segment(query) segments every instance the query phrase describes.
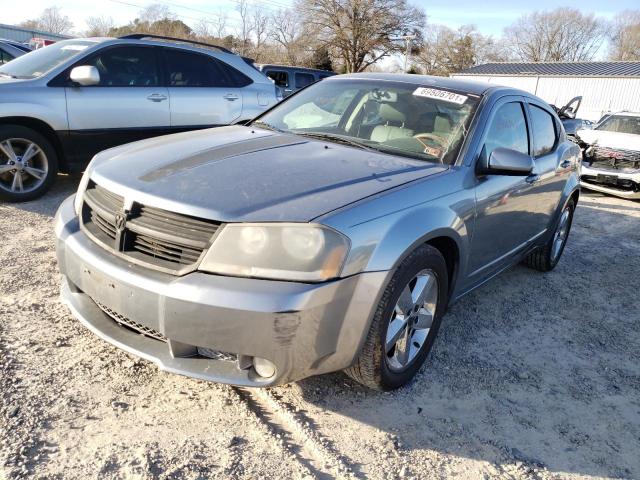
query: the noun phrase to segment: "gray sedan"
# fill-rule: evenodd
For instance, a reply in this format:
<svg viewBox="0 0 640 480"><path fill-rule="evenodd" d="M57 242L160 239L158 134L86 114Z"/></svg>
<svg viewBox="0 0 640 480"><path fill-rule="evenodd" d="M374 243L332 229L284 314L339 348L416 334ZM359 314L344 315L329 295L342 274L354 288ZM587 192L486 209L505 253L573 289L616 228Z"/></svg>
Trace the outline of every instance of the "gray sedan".
<svg viewBox="0 0 640 480"><path fill-rule="evenodd" d="M245 126L235 126L177 134L121 146L97 154L86 171L77 194L63 203L56 218L57 252L63 278L62 297L76 317L98 336L171 372L229 384L266 387L340 369L368 387L385 390L397 388L411 380L427 358L448 305L517 262L544 272L555 268L567 241L579 193L579 148L568 140L555 111L540 99L519 90L464 81L411 75L358 74L332 77L300 91Z"/></svg>

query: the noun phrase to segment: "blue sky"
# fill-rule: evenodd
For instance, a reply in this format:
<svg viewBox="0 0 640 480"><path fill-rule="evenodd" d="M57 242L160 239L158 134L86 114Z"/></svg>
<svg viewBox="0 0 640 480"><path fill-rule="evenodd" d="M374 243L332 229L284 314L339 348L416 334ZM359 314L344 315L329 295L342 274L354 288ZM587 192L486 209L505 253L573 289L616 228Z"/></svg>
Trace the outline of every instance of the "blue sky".
<svg viewBox="0 0 640 480"><path fill-rule="evenodd" d="M504 28L524 13L536 10L547 10L562 6L569 6L607 18L611 18L625 9L639 8L638 0L566 0L561 2L550 0L513 0L509 2L496 0L414 0L410 2L423 8L427 13L429 22L443 24L455 28L464 24L475 24L482 33L499 36ZM185 23L194 25L198 17L211 18L221 11L229 12L229 26L232 30L237 23L234 0L157 0L120 0L31 0L21 3L17 9L14 0L0 0L1 23L17 23L26 19L36 17L45 8L55 4L73 20L77 30L83 30L85 26L84 21L88 16L103 15L112 17L117 24L123 24L135 18L140 8L153 3L163 3L170 7ZM293 4L292 0L252 0L268 10L276 10L280 7Z"/></svg>

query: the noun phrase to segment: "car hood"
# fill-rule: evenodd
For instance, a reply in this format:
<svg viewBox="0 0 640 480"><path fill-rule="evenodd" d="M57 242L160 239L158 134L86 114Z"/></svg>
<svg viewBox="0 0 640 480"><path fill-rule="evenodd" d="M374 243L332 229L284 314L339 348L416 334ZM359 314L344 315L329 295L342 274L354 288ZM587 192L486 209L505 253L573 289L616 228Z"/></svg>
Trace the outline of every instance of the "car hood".
<svg viewBox="0 0 640 480"><path fill-rule="evenodd" d="M585 144L594 145L596 144L603 147L635 151L640 151L640 135L631 134L599 130L594 130L586 129L577 131L577 135Z"/></svg>
<svg viewBox="0 0 640 480"><path fill-rule="evenodd" d="M231 126L164 136L110 149L96 156L89 168L91 179L106 188L125 197L125 203L138 202L189 215L221 221L309 221L323 214L366 197L414 180L446 170L446 166L361 149L252 127Z"/></svg>

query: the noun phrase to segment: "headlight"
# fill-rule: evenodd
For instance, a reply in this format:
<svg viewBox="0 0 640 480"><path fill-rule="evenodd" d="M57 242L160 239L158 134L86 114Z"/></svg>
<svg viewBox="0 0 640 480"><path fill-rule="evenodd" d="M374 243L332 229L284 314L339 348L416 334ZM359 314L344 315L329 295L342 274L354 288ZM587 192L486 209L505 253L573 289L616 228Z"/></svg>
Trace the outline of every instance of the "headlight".
<svg viewBox="0 0 640 480"><path fill-rule="evenodd" d="M349 249L349 240L341 234L327 227L309 224L272 224L229 224L224 227L205 256L199 268L204 271L224 275L264 278L295 281L318 282L338 277Z"/></svg>

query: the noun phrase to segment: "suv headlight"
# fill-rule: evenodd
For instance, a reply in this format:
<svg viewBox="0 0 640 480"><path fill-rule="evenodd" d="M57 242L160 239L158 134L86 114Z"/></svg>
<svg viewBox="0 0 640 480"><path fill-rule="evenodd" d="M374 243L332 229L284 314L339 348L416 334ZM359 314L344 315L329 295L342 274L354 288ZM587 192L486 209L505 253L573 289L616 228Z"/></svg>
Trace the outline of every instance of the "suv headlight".
<svg viewBox="0 0 640 480"><path fill-rule="evenodd" d="M225 225L206 254L199 268L201 270L222 275L226 275L309 282L319 282L338 277L341 271L350 246L348 238L332 229L321 225L311 224L279 223L264 223L260 224L231 224Z"/></svg>

